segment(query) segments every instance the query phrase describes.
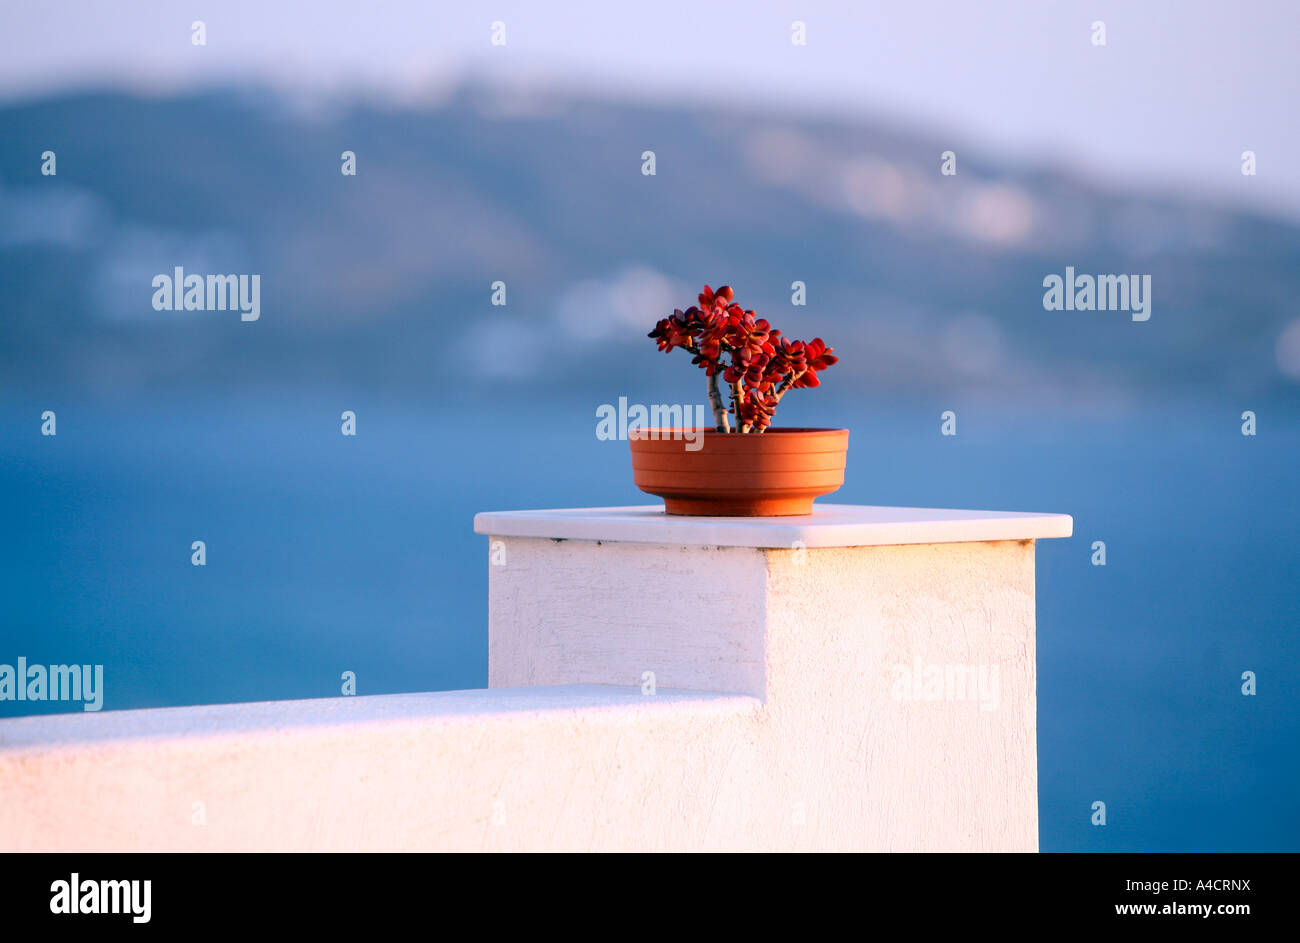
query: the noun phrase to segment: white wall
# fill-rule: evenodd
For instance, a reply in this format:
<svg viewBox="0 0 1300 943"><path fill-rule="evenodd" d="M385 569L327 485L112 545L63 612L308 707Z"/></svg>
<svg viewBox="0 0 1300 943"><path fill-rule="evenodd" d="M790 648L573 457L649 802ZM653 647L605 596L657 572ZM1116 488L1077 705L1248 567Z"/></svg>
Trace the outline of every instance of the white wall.
<svg viewBox="0 0 1300 943"><path fill-rule="evenodd" d="M504 537L508 563L490 573L490 690L34 717L0 721L0 847L6 850L231 849L716 849L1037 850L1034 684L1034 545L1032 540L794 550L667 546ZM895 668L922 665L998 666L997 708L986 711L976 699L898 700ZM637 688L645 671L656 672L656 694Z"/></svg>

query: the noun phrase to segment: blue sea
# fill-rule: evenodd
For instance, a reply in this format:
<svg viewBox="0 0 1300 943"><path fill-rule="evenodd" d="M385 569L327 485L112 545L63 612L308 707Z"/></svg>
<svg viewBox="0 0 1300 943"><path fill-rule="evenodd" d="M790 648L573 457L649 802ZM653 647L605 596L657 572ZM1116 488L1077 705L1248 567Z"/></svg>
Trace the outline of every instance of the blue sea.
<svg viewBox="0 0 1300 943"><path fill-rule="evenodd" d="M362 695L485 686L487 539L471 532L474 512L490 509L651 503L632 487L626 443L596 440L594 403L583 399L491 398L491 406L471 398L420 407L374 393L267 393L214 398L6 396L0 399L0 587L0 662L104 664L106 709L336 696L343 671L354 671ZM1294 411L1256 403L1258 435L1242 436L1238 401L1157 401L1112 413L933 402L858 402L828 397L805 420L852 428L847 480L837 502L1066 512L1075 516L1075 537L1038 544L1038 715L1041 845L1045 851L1300 850L1300 599L1297 478L1300 430ZM70 705L0 702L0 717ZM958 436L939 435L939 413L956 407ZM342 410L357 412L358 435L340 435ZM40 436L40 413L57 414L57 436ZM206 543L207 566L190 565L194 540ZM1107 825L1091 825L1092 802L1106 803ZM1241 694L1244 671L1257 674L1258 694ZM1107 564L1092 565L1094 540L1105 540Z"/></svg>

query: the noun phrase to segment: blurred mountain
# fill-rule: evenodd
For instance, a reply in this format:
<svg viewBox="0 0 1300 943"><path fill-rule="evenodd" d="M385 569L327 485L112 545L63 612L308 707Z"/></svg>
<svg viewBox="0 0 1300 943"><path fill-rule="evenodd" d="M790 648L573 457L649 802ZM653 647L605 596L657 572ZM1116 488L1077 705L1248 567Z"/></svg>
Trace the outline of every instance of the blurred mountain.
<svg viewBox="0 0 1300 943"><path fill-rule="evenodd" d="M6 388L160 392L351 386L433 398L451 385L516 394L573 387L695 401L699 386L685 358L666 366L645 333L657 318L691 302L701 283L732 283L740 300L794 336L823 336L843 357L828 379L842 394L965 390L1015 400L1105 403L1161 392L1218 390L1248 396L1295 395L1300 381L1300 325L1294 299L1300 278L1300 227L1161 194L1110 189L1071 172L997 165L973 146L891 126L585 100L539 91L469 86L432 103L314 100L241 89L163 98L88 93L0 107L0 385ZM261 319L245 324L232 312L153 311L151 280L178 265L191 273L261 273ZM1152 318L1135 324L1125 312L1044 311L1042 280L1069 265L1081 273L1151 274ZM940 174L940 154L956 150L958 174ZM57 153L57 176L41 176L41 153ZM790 304L794 281L806 283L807 307ZM506 306L491 305L492 282L506 282ZM356 153L356 176L339 172L345 149ZM644 151L654 151L656 175L642 174Z"/></svg>

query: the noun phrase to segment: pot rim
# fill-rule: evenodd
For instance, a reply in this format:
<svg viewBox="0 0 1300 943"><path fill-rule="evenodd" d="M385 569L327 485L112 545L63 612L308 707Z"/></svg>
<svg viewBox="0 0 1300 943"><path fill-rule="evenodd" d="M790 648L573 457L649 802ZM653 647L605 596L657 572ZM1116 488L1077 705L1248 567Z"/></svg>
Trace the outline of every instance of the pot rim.
<svg viewBox="0 0 1300 943"><path fill-rule="evenodd" d="M746 438L752 437L761 439L765 436L777 433L789 435L795 434L812 435L821 435L839 433L848 434L850 430L846 428L824 427L770 427L762 433L719 432L716 427L670 427L638 428L627 432L628 439L649 439L678 437L687 432L709 436L723 436L729 438Z"/></svg>

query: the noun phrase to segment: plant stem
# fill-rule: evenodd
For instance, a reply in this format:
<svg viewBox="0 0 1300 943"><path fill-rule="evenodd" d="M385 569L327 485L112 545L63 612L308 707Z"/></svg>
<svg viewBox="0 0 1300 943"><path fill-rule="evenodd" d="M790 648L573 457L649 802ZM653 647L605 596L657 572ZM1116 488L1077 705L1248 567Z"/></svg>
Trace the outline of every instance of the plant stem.
<svg viewBox="0 0 1300 943"><path fill-rule="evenodd" d="M724 433L730 433L730 426L727 413L723 403L718 383L718 372L708 376L708 394L716 422L716 431Z"/></svg>
<svg viewBox="0 0 1300 943"><path fill-rule="evenodd" d="M715 373L708 377L708 394L716 425L716 431L724 433L731 433L728 414L723 402L718 383L718 375ZM699 346L682 345L682 349L694 356L700 356ZM721 353L729 353L733 350L729 345L721 344ZM740 413L737 411L738 423Z"/></svg>
<svg viewBox="0 0 1300 943"><path fill-rule="evenodd" d="M804 370L797 373L791 373L779 388L775 396L778 402L793 385L807 371Z"/></svg>

